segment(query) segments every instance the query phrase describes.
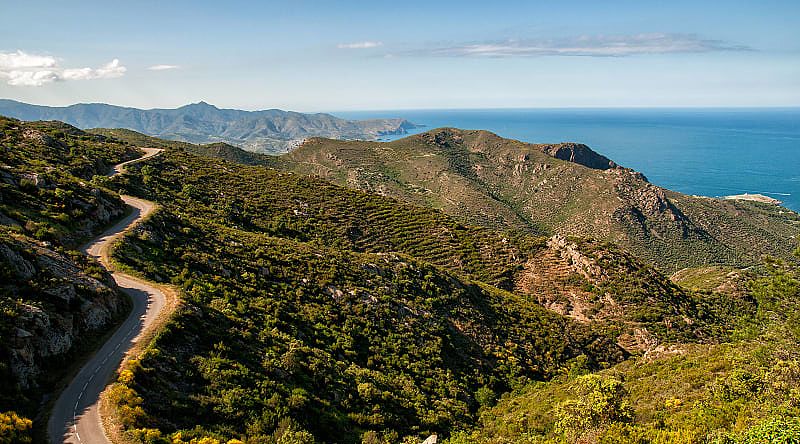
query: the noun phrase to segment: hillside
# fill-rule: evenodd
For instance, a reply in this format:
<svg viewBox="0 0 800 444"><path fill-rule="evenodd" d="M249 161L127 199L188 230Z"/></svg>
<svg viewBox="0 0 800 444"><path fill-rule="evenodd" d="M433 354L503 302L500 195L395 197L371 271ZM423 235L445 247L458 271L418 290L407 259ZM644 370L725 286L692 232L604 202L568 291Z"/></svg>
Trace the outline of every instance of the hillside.
<svg viewBox="0 0 800 444"><path fill-rule="evenodd" d="M243 150L237 147L224 143L214 143L199 145L185 142L166 140L142 134L132 130L122 129L95 128L88 131L90 133L111 137L137 147L162 148L179 148L193 154L216 158L244 165L263 165L269 161L270 156Z"/></svg>
<svg viewBox="0 0 800 444"><path fill-rule="evenodd" d="M203 102L188 105L175 109L155 109L145 110L101 104L78 104L65 107L50 107L27 104L10 100L0 99L0 114L28 121L43 120L59 120L83 129L94 128L124 128L167 139L204 144L218 142L223 142L238 146L250 151L278 153L287 151L303 139L310 137L327 137L337 139L353 139L374 140L387 134L403 134L415 125L403 119L379 119L356 121L341 119L325 113L308 114L278 110L246 111L231 109L221 109Z"/></svg>
<svg viewBox="0 0 800 444"><path fill-rule="evenodd" d="M685 267L714 263L741 266L759 263L764 254L789 258L800 229L800 216L775 205L689 196L663 189L649 183L642 174L618 166L608 159L579 144L539 145L504 139L486 131L470 131L446 128L434 130L387 143L311 139L290 153L275 158L271 163L276 168L320 176L339 184L396 198L407 202L439 209L466 223L535 233L586 236L615 243L671 272Z"/></svg>
<svg viewBox="0 0 800 444"><path fill-rule="evenodd" d="M728 335L709 300L701 300L671 284L667 278L611 245L517 235L461 224L442 212L336 186L321 180L255 166L244 166L192 154L175 146L158 157L132 167L119 186L162 205L162 210L134 232L115 253L115 260L149 278L182 286L187 304L114 390L113 401L122 410L139 406L138 412L125 419L130 434L145 434L150 427L154 436L210 436L264 441L289 429L325 440L359 443L363 436L421 436L473 424L480 403L527 381L550 379L576 358L595 370L656 345L718 340ZM585 315L539 303L539 287L522 283L530 272L560 283L560 291L541 294L541 298L587 300L600 315ZM536 261L540 258L563 255L578 262Z"/></svg>
<svg viewBox="0 0 800 444"><path fill-rule="evenodd" d="M333 184L323 179L274 169L275 158L246 152L226 144L197 145L157 139L127 130L99 130L93 135L58 122L27 123L5 118L0 238L0 259L3 263L0 372L19 382L0 391L0 411L13 410L31 418L39 413L39 402L64 372L63 360L86 349L127 309L109 276L93 262L68 249L123 213L113 188L157 202L160 209L122 240L112 256L118 265L153 281L173 283L182 289L183 304L137 360L129 362L106 399L125 435L136 442L185 442L200 438L254 442L393 442L422 439L434 432L455 442L517 442L521 431L501 426L508 414L547 416L581 374L623 379L640 360L652 361L657 375L678 355L697 362L717 350L746 350L741 338L784 345L786 339L755 335L770 299L757 291L771 285L745 286L752 276L723 266L685 270L674 278L694 291L677 285L642 259L609 242L572 236L533 234L526 225L476 226L436 209ZM588 178L594 173L636 175L578 144L536 147L552 168L574 168ZM135 146L164 148L163 154L128 167L128 174L110 179L103 176L109 165L140 154ZM655 395L629 384L642 418L635 426L648 428ZM543 419L523 431L557 438ZM531 403L529 399L557 389L551 403ZM747 418L772 418L748 408Z"/></svg>
<svg viewBox="0 0 800 444"><path fill-rule="evenodd" d="M677 352L658 358L642 357L628 360L601 372L591 373L586 368L574 367L569 373L544 384L533 384L503 396L497 404L482 410L480 424L472 430L459 434L461 444L484 443L554 443L581 442L648 443L793 443L800 437L800 353L800 330L797 325L800 318L800 268L773 262L767 275L748 280L746 288L754 303L751 315L736 328L738 340L725 344L688 346Z"/></svg>
<svg viewBox="0 0 800 444"><path fill-rule="evenodd" d="M39 414L44 399L52 393L77 356L92 350L95 344L127 311L128 299L119 295L115 282L97 263L70 249L124 214L124 205L117 195L106 188L93 176L105 174L113 164L139 156L139 150L121 142L101 136L89 134L59 122L41 122L27 123L0 117L0 380L0 411L13 410L22 415L32 418Z"/></svg>

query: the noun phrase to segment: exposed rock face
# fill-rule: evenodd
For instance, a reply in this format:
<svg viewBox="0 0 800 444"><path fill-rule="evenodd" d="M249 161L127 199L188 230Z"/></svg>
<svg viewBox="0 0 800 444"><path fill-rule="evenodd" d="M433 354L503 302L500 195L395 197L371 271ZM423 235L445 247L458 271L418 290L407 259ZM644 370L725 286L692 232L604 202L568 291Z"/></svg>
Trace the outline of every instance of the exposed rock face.
<svg viewBox="0 0 800 444"><path fill-rule="evenodd" d="M80 256L72 257L49 248L45 244L22 237L0 236L0 301L7 310L3 317L0 346L0 368L6 367L3 378L9 378L9 387L17 385L23 393L39 390L42 376L49 370L62 363L72 350L89 335L105 331L125 309L125 303L116 290L116 285L110 275L97 269L88 274L89 260Z"/></svg>
<svg viewBox="0 0 800 444"><path fill-rule="evenodd" d="M642 264L634 257L615 249L612 245L594 241L580 240L556 235L547 240L547 247L534 254L524 265L515 285L516 291L533 296L540 305L582 323L614 323L621 327L618 345L629 352L648 351L659 345L673 327L677 326L685 330L695 316L695 309L687 295L679 288L673 285L665 284L666 280L653 269ZM625 281L645 283L640 286L626 286ZM652 318L643 317L645 312Z"/></svg>
<svg viewBox="0 0 800 444"><path fill-rule="evenodd" d="M421 444L436 444L438 441L438 436L434 434L435 435L431 435L422 442Z"/></svg>
<svg viewBox="0 0 800 444"><path fill-rule="evenodd" d="M580 251L576 243L568 241L565 237L559 235L555 235L548 240L547 244L550 249L555 251L570 266L573 271L580 274L589 280L600 280L604 278L602 269L599 267L594 259L589 257Z"/></svg>
<svg viewBox="0 0 800 444"><path fill-rule="evenodd" d="M618 167L617 164L606 157L594 151L586 145L577 143L561 143L552 145L537 145L544 153L561 160L569 161L575 163L591 168L604 170Z"/></svg>

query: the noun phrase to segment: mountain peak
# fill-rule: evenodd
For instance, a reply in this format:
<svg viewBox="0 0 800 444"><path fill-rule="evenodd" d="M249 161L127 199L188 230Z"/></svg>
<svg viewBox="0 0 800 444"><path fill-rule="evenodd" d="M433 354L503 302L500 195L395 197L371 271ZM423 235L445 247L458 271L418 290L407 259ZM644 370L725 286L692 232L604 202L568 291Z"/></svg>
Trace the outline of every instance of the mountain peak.
<svg viewBox="0 0 800 444"><path fill-rule="evenodd" d="M80 128L125 128L153 136L196 143L224 142L256 152L285 152L294 147L297 141L316 136L346 139L361 139L374 140L389 134L404 134L414 125L399 119L379 119L351 121L326 114L307 114L277 110L254 111L220 108L203 100L176 108L143 110L100 104L92 104L64 107L47 107L14 102L0 102L0 114L28 121L41 120L61 120Z"/></svg>
<svg viewBox="0 0 800 444"><path fill-rule="evenodd" d="M219 109L219 108L206 102L202 100L201 101L184 106L183 108L204 108L215 109Z"/></svg>

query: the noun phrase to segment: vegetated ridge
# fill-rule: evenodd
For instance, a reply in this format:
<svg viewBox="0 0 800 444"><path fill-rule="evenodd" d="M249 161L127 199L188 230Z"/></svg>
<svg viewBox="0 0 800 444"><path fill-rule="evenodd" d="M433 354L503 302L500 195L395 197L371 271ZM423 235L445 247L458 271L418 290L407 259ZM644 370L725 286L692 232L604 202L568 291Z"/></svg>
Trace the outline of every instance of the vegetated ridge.
<svg viewBox="0 0 800 444"><path fill-rule="evenodd" d="M670 273L689 266L712 264L744 266L760 263L763 254L789 259L800 231L800 216L782 207L760 203L689 196L654 186L640 173L620 166L580 144L531 144L503 138L489 132L442 128L386 143L311 139L290 153L274 158L270 164L277 168L320 176L339 184L396 198L408 202L440 209L464 222L489 227L520 229L532 233L586 236L618 244Z"/></svg>
<svg viewBox="0 0 800 444"><path fill-rule="evenodd" d="M91 350L97 339L107 332L128 310L128 300L119 294L114 280L93 260L73 250L86 238L101 231L105 226L123 215L125 206L118 196L92 177L107 172L112 165L141 155L138 149L107 137L85 133L71 126L58 122L35 122L31 123L0 117L0 381L0 411L13 410L24 417L34 418L41 414L41 409L76 356Z"/></svg>
<svg viewBox="0 0 800 444"><path fill-rule="evenodd" d="M143 357L135 371L114 387L112 401L128 414L122 420L132 436L151 435L160 439L212 437L270 442L290 433L321 441L358 442L373 436L392 441L473 425L483 394L500 393L531 381L551 379L572 360L581 358L589 368L601 368L649 348L685 342L714 341L727 337L726 318L716 318L715 303L736 308L738 301L696 297L676 286L651 267L611 245L558 237L550 239L465 225L438 211L334 185L322 180L256 166L239 165L190 153L177 145L152 160L131 167L120 186L162 205L162 210L127 237L115 255L117 261L142 272L151 279L175 283L185 290L186 304ZM557 284L557 290L541 294L536 275Z"/></svg>
<svg viewBox="0 0 800 444"><path fill-rule="evenodd" d="M246 111L231 109L220 109L203 101L173 109L154 109L146 110L102 104L78 104L65 107L53 107L33 105L0 98L0 114L25 120L59 120L84 129L93 128L125 128L167 139L197 143L227 142L250 151L278 153L285 152L306 138L318 136L334 138L374 140L384 135L401 134L417 126L403 119L346 120L324 113L308 114L278 110Z"/></svg>

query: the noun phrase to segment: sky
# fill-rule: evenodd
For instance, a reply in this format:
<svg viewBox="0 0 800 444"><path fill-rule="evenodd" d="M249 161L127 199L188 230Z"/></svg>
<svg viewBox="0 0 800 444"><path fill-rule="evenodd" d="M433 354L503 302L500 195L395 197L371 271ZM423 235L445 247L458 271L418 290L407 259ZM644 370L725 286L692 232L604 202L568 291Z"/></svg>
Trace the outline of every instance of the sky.
<svg viewBox="0 0 800 444"><path fill-rule="evenodd" d="M76 103L99 102L143 108L174 107L203 100L221 107L253 110L271 108L312 111L450 108L643 107L733 107L800 106L800 1L679 1L394 1L123 1L0 1L0 97L56 107Z"/></svg>

